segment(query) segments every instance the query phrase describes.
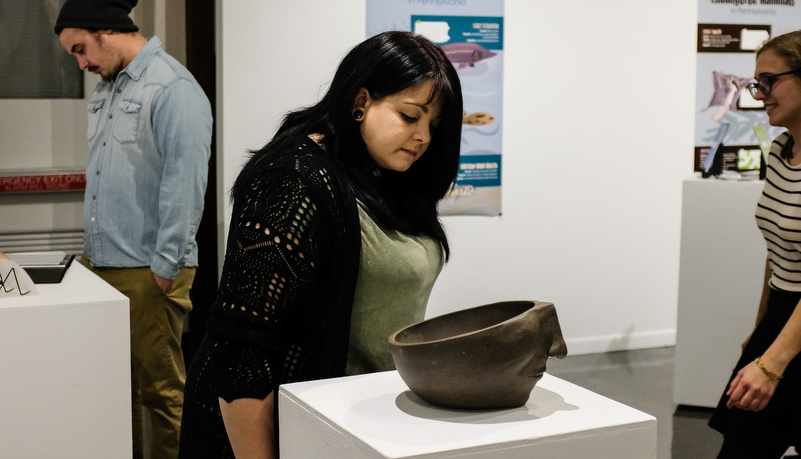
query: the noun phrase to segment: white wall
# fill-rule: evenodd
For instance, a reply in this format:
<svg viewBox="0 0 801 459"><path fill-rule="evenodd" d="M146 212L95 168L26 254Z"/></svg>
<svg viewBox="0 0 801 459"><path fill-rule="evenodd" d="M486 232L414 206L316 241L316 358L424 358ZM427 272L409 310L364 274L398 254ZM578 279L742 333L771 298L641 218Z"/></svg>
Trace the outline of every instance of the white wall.
<svg viewBox="0 0 801 459"><path fill-rule="evenodd" d="M98 79L95 75L87 74L84 80L85 99L44 99L40 100L22 99L0 99L0 173L14 176L22 171L43 170L54 170L80 172L84 170L87 147L86 132L87 117L86 104ZM56 193L16 194L0 194L0 234L40 232L53 230L64 231L79 231L83 230L82 213L83 194L79 192L60 192Z"/></svg>
<svg viewBox="0 0 801 459"><path fill-rule="evenodd" d="M681 186L692 166L696 1L688 0L660 4L631 0L554 2L506 1L506 59L503 193L505 214L499 218L445 217L454 252L432 296L429 315L492 301L516 298L554 301L573 354L674 344L675 337ZM365 38L364 0L271 2L257 0L219 1L218 72L219 195L228 191L248 149L259 147L270 138L283 112L317 100L344 52ZM85 101L28 101L0 100L0 168L83 167L85 155ZM53 228L80 226L80 203L60 195L58 205L34 209L32 200L0 195L0 211L15 218L0 218L0 232L41 226ZM171 13L155 0L153 10ZM86 94L95 86L90 77ZM227 222L229 210L221 212Z"/></svg>
<svg viewBox="0 0 801 459"><path fill-rule="evenodd" d="M503 217L445 217L454 252L432 295L428 316L505 299L536 299L554 302L572 354L673 345L675 340L681 194L682 180L692 174L696 1L688 0L659 4L634 0L546 2L507 0L505 19L505 83L503 201ZM265 144L285 111L316 101L345 51L365 38L365 4L364 0L275 2L243 0L236 2L217 2L221 29L218 54L220 60L218 114L221 188L228 191L241 166L245 151ZM223 213L227 228L229 207Z"/></svg>

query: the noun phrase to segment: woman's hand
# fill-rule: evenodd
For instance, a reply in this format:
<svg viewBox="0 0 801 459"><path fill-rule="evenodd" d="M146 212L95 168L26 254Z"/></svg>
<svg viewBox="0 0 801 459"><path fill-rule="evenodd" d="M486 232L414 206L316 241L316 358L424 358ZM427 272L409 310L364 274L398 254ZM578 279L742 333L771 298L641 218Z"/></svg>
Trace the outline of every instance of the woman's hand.
<svg viewBox="0 0 801 459"><path fill-rule="evenodd" d="M727 404L727 408L737 408L749 411L761 411L765 407L772 397L779 383L777 379L770 377L758 367L755 362L751 362L739 371L727 390L726 394L729 398Z"/></svg>

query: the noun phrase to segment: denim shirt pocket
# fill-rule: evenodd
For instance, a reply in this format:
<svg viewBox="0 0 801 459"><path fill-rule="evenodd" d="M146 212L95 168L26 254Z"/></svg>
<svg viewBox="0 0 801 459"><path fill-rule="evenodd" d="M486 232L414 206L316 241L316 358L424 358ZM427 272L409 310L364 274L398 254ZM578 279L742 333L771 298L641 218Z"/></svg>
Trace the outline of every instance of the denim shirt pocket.
<svg viewBox="0 0 801 459"><path fill-rule="evenodd" d="M91 142L96 135L98 131L99 121L100 123L101 110L105 103L105 99L98 100L94 100L89 103L87 107L88 117L87 140Z"/></svg>
<svg viewBox="0 0 801 459"><path fill-rule="evenodd" d="M140 112L142 104L138 102L128 99L126 99L119 103L119 109L116 114L118 118L115 122L113 129L113 135L116 140L121 143L133 142L137 140L139 124Z"/></svg>

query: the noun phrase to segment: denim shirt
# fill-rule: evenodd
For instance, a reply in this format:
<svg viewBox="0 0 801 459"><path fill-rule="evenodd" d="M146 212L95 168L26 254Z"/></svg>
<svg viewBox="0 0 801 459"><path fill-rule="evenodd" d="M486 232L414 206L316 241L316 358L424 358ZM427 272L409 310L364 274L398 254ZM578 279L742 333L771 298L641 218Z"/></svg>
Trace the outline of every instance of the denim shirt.
<svg viewBox="0 0 801 459"><path fill-rule="evenodd" d="M197 249L195 237L202 213L207 182L212 126L211 108L207 98L190 72L162 49L160 40L154 36L113 82L100 81L88 106L88 131L89 153L86 172L87 182L84 203L85 240L84 251L93 265L100 267L150 267L155 274L173 280L183 267L197 266Z"/></svg>

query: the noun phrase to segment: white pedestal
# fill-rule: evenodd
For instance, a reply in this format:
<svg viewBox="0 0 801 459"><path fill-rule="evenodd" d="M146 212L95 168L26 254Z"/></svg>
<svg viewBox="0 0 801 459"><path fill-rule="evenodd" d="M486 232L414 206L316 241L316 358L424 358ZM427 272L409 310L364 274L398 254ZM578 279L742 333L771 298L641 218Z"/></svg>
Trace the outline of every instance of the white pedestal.
<svg viewBox="0 0 801 459"><path fill-rule="evenodd" d="M77 262L71 265L60 284L38 284L38 296L8 297L0 298L0 458L131 458L130 343L128 299Z"/></svg>
<svg viewBox="0 0 801 459"><path fill-rule="evenodd" d="M624 457L643 459L656 457L656 418L547 374L539 381L526 405L517 409L474 411L448 410L429 405L411 393L396 371L372 374L284 385L279 389L280 447L282 459L302 459L319 457L356 459L371 458L462 458L546 459L567 458L618 459Z"/></svg>
<svg viewBox="0 0 801 459"><path fill-rule="evenodd" d="M767 254L765 242L756 225L754 215L764 182L742 182L695 178L684 181L683 196L674 393L674 401L678 404L706 407L716 406L740 354L741 344L753 329L761 293Z"/></svg>

